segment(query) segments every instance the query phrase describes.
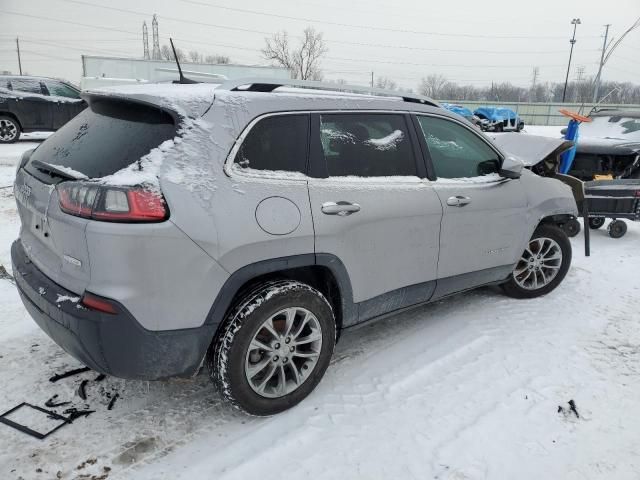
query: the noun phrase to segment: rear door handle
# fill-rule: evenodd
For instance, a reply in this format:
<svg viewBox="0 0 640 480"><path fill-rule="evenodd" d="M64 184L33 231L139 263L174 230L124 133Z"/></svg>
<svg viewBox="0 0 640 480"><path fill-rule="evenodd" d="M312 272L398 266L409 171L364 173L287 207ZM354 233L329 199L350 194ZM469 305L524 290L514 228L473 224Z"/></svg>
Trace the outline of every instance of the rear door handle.
<svg viewBox="0 0 640 480"><path fill-rule="evenodd" d="M343 201L338 202L326 202L322 204L321 210L324 214L331 215L348 216L361 210L360 204Z"/></svg>
<svg viewBox="0 0 640 480"><path fill-rule="evenodd" d="M462 196L452 196L447 199L447 205L450 206L462 207L467 205L472 202L470 197Z"/></svg>

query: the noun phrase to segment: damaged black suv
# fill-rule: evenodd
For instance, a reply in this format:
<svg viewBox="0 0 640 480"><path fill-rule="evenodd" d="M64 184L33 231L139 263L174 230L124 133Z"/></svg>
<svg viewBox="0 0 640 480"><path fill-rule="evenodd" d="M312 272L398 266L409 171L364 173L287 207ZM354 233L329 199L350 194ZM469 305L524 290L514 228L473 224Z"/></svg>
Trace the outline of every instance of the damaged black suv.
<svg viewBox="0 0 640 480"><path fill-rule="evenodd" d="M592 122L581 123L575 159L569 174L586 181L593 180L596 175L609 175L614 178L627 178L636 179L640 178L640 110L601 110L590 115Z"/></svg>
<svg viewBox="0 0 640 480"><path fill-rule="evenodd" d="M0 143L12 143L18 140L22 132L45 131L54 131L58 129L86 108L86 103L80 97L80 91L70 83L55 79L43 77L21 76L0 76Z"/></svg>

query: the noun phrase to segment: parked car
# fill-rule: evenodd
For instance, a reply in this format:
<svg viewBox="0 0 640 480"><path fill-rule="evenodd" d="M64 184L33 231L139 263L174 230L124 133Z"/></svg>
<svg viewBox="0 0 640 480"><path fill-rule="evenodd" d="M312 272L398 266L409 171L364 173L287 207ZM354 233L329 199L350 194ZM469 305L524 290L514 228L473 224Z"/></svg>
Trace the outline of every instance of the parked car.
<svg viewBox="0 0 640 480"><path fill-rule="evenodd" d="M488 131L502 132L503 131L521 131L524 127L524 121L512 110L507 108L491 107L481 107L472 112L482 120L486 121L483 125L483 130Z"/></svg>
<svg viewBox="0 0 640 480"><path fill-rule="evenodd" d="M441 105L446 109L461 116L471 123L479 128L484 131L487 131L489 126L489 121L485 119L482 119L474 114L471 110L463 106L455 104L443 103Z"/></svg>
<svg viewBox="0 0 640 480"><path fill-rule="evenodd" d="M614 178L625 178L636 179L640 178L640 110L601 110L590 115L592 122L580 124L575 157L569 174L586 181L593 180L596 175L607 176Z"/></svg>
<svg viewBox="0 0 640 480"><path fill-rule="evenodd" d="M221 85L151 85L82 93L90 107L21 159L14 188L21 224L20 236L11 249L15 281L26 309L46 333L70 354L94 370L124 378L149 380L196 374L204 362L225 399L253 415L271 415L296 405L314 389L327 369L339 332L362 322L484 285L500 284L507 295L518 298L538 297L556 289L571 265L571 244L559 226L578 215L571 189L554 179L539 177L505 154L481 132L427 98L367 96L335 91L342 87L297 81L231 81Z"/></svg>
<svg viewBox="0 0 640 480"><path fill-rule="evenodd" d="M0 76L0 143L12 143L18 141L21 132L44 131L54 131L58 129L86 108L86 103L80 98L80 92L75 86L60 80L43 77L21 76Z"/></svg>

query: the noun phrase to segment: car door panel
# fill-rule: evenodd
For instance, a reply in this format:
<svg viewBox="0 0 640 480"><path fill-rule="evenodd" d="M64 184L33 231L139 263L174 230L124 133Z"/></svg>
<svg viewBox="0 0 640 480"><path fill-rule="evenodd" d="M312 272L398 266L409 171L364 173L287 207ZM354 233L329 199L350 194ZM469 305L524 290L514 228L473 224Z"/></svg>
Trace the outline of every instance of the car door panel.
<svg viewBox="0 0 640 480"><path fill-rule="evenodd" d="M442 296L457 290L461 290L505 278L521 254L529 221L526 198L519 180L493 180L484 184L446 183L434 182L434 187L444 207L440 244L440 254L438 268L438 286L435 296ZM469 200L467 204L459 206L447 204L450 198L462 197ZM453 279L448 282L442 280L448 278ZM465 281L462 275L468 275Z"/></svg>
<svg viewBox="0 0 640 480"><path fill-rule="evenodd" d="M361 302L397 289L430 281L436 279L440 224L442 208L434 189L425 181L419 179L394 182L359 179L337 178L311 179L309 183L309 192L316 235L315 252L333 254L340 258L346 268L352 283L354 302ZM329 215L322 212L322 205L328 202L346 202L359 205L360 211L348 215Z"/></svg>
<svg viewBox="0 0 640 480"><path fill-rule="evenodd" d="M519 179L506 179L497 175L502 159L498 151L470 127L448 118L436 116L419 115L417 127L422 130L423 148L434 172L439 177L433 184L443 208L438 267L438 283L434 298L458 291L506 278L524 248L529 220L528 201Z"/></svg>
<svg viewBox="0 0 640 480"><path fill-rule="evenodd" d="M315 230L315 250L317 255L333 255L341 260L351 281L353 300L358 306L360 321L410 305L426 301L430 298L435 287L442 208L437 194L429 181L419 177L424 171L424 164L419 157L412 130L403 114L395 114L393 119L360 112L360 117L350 117L348 113L316 115L312 121L312 147L310 171L324 172L323 178L309 178L309 195Z"/></svg>

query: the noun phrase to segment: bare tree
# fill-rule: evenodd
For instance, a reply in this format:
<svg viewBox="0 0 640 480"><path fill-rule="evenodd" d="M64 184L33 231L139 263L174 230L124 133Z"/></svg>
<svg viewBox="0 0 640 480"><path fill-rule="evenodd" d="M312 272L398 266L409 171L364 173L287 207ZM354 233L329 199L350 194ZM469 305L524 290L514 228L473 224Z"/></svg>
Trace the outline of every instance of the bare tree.
<svg viewBox="0 0 640 480"><path fill-rule="evenodd" d="M192 50L190 51L189 52L189 59L194 63L202 63L202 56L198 51Z"/></svg>
<svg viewBox="0 0 640 480"><path fill-rule="evenodd" d="M163 59L167 60L174 61L175 59L173 52L170 46L165 44L161 46L161 55ZM176 48L176 54L180 62L183 62L187 60L187 55L180 48Z"/></svg>
<svg viewBox="0 0 640 480"><path fill-rule="evenodd" d="M327 49L323 40L323 33L315 31L313 27L308 27L304 30L302 39L297 48L292 47L289 42L288 32L284 31L275 34L270 38L265 39L265 46L262 50L263 57L280 65L291 70L293 78L305 80L318 80L322 78L320 67L321 58L326 54Z"/></svg>
<svg viewBox="0 0 640 480"><path fill-rule="evenodd" d="M398 88L397 83L388 77L384 76L386 77L377 77L375 84L376 87L378 88L390 90L395 90Z"/></svg>
<svg viewBox="0 0 640 480"><path fill-rule="evenodd" d="M213 64L229 64L231 59L227 56L221 55L207 55L204 59L205 64L206 63Z"/></svg>
<svg viewBox="0 0 640 480"><path fill-rule="evenodd" d="M423 78L419 86L419 90L420 94L436 99L440 97L444 86L448 83L447 78L440 74L431 74L424 78Z"/></svg>

